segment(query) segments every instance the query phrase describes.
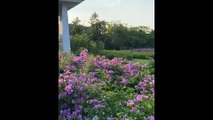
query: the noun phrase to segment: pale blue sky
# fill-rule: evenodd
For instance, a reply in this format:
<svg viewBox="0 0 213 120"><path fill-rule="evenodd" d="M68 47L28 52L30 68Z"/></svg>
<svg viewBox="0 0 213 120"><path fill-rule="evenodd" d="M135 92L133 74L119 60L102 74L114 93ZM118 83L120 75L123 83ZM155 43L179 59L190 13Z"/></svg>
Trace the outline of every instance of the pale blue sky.
<svg viewBox="0 0 213 120"><path fill-rule="evenodd" d="M86 0L81 3L70 10L68 12L69 17L68 19L70 24L72 22L74 18L78 17L81 21L81 24L88 26L89 24L88 22L90 18L92 13L95 12L99 15L99 20L104 20L108 22L113 21L120 21L121 23L128 24L128 26L148 26L153 29L154 29L154 0Z"/></svg>

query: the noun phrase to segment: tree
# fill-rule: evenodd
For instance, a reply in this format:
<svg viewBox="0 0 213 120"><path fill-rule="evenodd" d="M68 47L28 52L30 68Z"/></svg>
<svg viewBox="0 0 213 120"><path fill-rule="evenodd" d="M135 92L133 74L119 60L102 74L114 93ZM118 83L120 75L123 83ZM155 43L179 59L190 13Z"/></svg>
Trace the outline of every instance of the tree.
<svg viewBox="0 0 213 120"><path fill-rule="evenodd" d="M88 34L90 40L95 42L97 46L105 46L104 45L104 44L106 40L107 36L106 38L106 30L107 30L106 26L107 22L103 21L101 21L97 18L99 17L97 13L95 12L94 12L91 17L89 23L91 24ZM104 48L102 47L99 49Z"/></svg>
<svg viewBox="0 0 213 120"><path fill-rule="evenodd" d="M77 17L72 21L72 25L70 26L71 30L71 35L82 34L82 26L80 25L81 19L80 21L78 17Z"/></svg>
<svg viewBox="0 0 213 120"><path fill-rule="evenodd" d="M95 12L94 12L91 17L89 22L91 25L91 26L97 23L99 21L98 17L100 16Z"/></svg>
<svg viewBox="0 0 213 120"><path fill-rule="evenodd" d="M108 33L108 38L112 39L110 40L111 48L109 45L105 45L109 47L107 48L118 49L125 49L125 43L126 45L128 41L127 37L128 39L128 31L127 27L126 27L120 23L119 24L111 23L112 24L108 24L107 35ZM107 43L109 43L108 41Z"/></svg>
<svg viewBox="0 0 213 120"><path fill-rule="evenodd" d="M72 49L75 51L79 51L79 48L88 48L88 50L95 54L97 54L100 50L105 49L118 49L116 50L124 49L145 48L149 48L147 47L153 48L154 46L154 30L148 27L144 26L133 27L129 27L126 25L119 22L113 22L109 23L103 20L99 20L99 15L95 12L91 15L90 19L89 24L90 22L90 27L85 27L87 26L80 25L81 19L80 21L78 17L73 20L70 28L71 30L70 31L72 35Z"/></svg>
<svg viewBox="0 0 213 120"><path fill-rule="evenodd" d="M88 22L92 25L91 26L89 30L89 35L90 39L96 41L100 41L104 42L105 34L107 29L106 28L106 24L108 24L104 21L100 21L98 18L98 14L95 12L94 12L91 17L90 20L90 22Z"/></svg>

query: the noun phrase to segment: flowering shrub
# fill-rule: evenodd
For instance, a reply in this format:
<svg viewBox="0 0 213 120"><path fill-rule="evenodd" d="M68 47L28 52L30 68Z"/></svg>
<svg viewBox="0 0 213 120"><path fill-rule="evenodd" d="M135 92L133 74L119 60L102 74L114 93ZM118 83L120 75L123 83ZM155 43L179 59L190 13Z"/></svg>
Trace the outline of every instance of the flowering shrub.
<svg viewBox="0 0 213 120"><path fill-rule="evenodd" d="M63 62L64 59L60 59L63 64L59 67L64 70L60 72L58 84L59 90L59 119L64 120L154 120L154 75L153 71L154 70L150 71L150 65L144 65L128 62L124 59L120 58L115 58L111 60L107 59L103 56L96 58L91 58L88 54L86 49L84 49L79 56L71 56L69 62Z"/></svg>
<svg viewBox="0 0 213 120"><path fill-rule="evenodd" d="M66 52L60 51L59 52L59 71L63 71L64 68L69 64L70 64L71 60L69 56Z"/></svg>

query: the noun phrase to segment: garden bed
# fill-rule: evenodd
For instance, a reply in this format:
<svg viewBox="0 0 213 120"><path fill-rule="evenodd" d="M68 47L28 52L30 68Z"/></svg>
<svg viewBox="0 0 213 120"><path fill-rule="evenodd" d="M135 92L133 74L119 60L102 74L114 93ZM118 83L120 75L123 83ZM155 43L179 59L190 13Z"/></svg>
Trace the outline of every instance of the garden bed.
<svg viewBox="0 0 213 120"><path fill-rule="evenodd" d="M61 72L59 76L59 118L62 120L154 120L154 68L153 64L143 64L130 62L122 58L114 58L110 60L103 56L96 58L91 58L88 54L86 49L84 49L79 56L74 56L70 57L60 53L60 66Z"/></svg>

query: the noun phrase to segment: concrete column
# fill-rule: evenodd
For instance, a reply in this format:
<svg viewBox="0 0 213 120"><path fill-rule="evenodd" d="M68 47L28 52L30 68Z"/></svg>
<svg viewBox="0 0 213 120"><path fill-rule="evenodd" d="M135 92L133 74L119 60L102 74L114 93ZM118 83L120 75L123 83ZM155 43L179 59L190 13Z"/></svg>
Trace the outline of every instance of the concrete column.
<svg viewBox="0 0 213 120"><path fill-rule="evenodd" d="M64 51L68 53L71 53L71 48L70 39L69 30L68 17L68 13L67 13L68 11L67 6L62 4L61 13L62 11L61 15L62 25L62 41L63 45L62 43L63 49Z"/></svg>

